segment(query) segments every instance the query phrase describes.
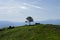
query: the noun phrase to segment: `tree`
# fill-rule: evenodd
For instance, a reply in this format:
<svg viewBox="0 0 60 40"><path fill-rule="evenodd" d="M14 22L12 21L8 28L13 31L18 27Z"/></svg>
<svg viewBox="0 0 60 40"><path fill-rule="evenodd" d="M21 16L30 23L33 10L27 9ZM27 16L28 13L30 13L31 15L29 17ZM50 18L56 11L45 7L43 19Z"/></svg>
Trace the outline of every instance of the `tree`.
<svg viewBox="0 0 60 40"><path fill-rule="evenodd" d="M33 18L30 16L25 19L29 22L29 24L30 26L32 21L33 23Z"/></svg>
<svg viewBox="0 0 60 40"><path fill-rule="evenodd" d="M14 27L15 26L11 27L13 26L9 26L8 29L13 29Z"/></svg>

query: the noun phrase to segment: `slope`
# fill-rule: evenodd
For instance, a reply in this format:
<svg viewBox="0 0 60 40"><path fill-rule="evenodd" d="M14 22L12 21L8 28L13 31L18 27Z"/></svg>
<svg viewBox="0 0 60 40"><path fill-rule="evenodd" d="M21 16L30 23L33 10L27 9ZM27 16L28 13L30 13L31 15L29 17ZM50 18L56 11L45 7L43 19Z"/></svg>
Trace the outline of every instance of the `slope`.
<svg viewBox="0 0 60 40"><path fill-rule="evenodd" d="M39 25L29 26L21 26L20 28L20 26L13 29L8 29L6 28L2 31L0 31L0 40L60 40L60 27L57 25L41 25L43 24Z"/></svg>

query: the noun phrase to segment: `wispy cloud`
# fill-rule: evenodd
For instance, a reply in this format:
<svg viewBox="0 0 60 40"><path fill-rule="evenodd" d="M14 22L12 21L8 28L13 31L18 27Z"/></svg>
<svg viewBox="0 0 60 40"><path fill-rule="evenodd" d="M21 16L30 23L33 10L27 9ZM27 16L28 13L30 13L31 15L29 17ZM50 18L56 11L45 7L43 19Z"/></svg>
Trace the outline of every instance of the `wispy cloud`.
<svg viewBox="0 0 60 40"><path fill-rule="evenodd" d="M43 7L38 6L27 3L23 3L23 4L28 6L31 7L38 8L39 9L43 9Z"/></svg>
<svg viewBox="0 0 60 40"><path fill-rule="evenodd" d="M12 20L15 20L15 21L17 20L20 21L21 20L22 22L24 18L22 18L22 15L23 17L27 16L27 13L29 16L30 12L31 12L31 15L32 15L34 9L35 10L35 9L43 9L43 7L37 6L33 4L27 3L26 2L20 2L21 3L17 2L15 0L6 0L5 2L4 0L1 0L2 2L0 3L0 19L3 19L4 20L5 19L5 20L11 20L12 21ZM17 19L20 19L20 20ZM35 0L36 1L36 0ZM32 11L32 12L31 11ZM28 12L29 12L29 13ZM21 18L21 19L20 19Z"/></svg>
<svg viewBox="0 0 60 40"><path fill-rule="evenodd" d="M6 6L0 7L0 9L27 9L26 6L16 5L18 6Z"/></svg>
<svg viewBox="0 0 60 40"><path fill-rule="evenodd" d="M48 0L50 1L46 0L47 1L43 0L0 0L0 19L5 19L9 20L7 19L11 20L10 19L14 21L15 20L16 21L18 21L16 20L21 21L19 20L24 21L23 18L31 15L32 16L37 20L36 16L37 17L40 19L41 16L42 18L43 19L47 19L45 18L50 19L53 17L54 18L59 18L60 17L59 13L60 15L60 2L57 0L57 2L51 2L55 0ZM58 7L59 8L56 8L56 4ZM56 16L57 13L58 16ZM58 2L59 2L59 3L58 4ZM47 9L48 9L48 10L47 11ZM14 18L14 19L13 20L13 18ZM20 18L21 18L21 19L20 20Z"/></svg>

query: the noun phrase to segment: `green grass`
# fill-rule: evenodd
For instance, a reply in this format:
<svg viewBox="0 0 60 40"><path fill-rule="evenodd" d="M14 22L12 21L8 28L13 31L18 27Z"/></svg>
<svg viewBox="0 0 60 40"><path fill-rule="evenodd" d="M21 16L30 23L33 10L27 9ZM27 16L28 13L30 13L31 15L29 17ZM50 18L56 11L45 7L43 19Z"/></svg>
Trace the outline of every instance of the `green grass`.
<svg viewBox="0 0 60 40"><path fill-rule="evenodd" d="M41 25L43 24L39 25L29 26L22 26L16 27L13 29L8 29L6 28L2 31L0 31L0 40L60 40L60 27L57 25Z"/></svg>

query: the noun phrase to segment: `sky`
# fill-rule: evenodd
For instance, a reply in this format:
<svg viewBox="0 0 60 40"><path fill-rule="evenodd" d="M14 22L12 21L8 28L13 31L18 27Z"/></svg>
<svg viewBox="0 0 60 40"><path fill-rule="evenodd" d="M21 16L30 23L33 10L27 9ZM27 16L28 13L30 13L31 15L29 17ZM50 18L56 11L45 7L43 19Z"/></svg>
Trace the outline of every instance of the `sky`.
<svg viewBox="0 0 60 40"><path fill-rule="evenodd" d="M29 16L33 17L34 21L41 21L53 19L60 19L60 0L0 0L0 21L6 21L19 22L23 22L27 19L24 19Z"/></svg>

